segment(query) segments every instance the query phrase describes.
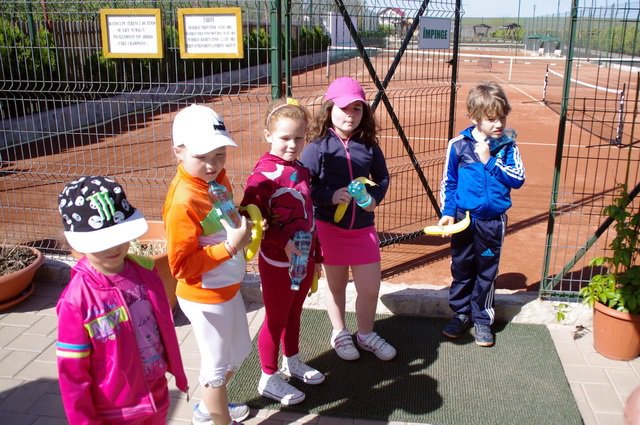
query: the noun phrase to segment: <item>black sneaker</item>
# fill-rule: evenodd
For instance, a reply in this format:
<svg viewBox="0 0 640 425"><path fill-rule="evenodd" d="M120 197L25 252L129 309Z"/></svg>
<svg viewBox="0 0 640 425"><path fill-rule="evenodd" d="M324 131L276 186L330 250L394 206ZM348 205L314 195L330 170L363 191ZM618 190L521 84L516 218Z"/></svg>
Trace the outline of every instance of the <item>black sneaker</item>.
<svg viewBox="0 0 640 425"><path fill-rule="evenodd" d="M461 314L456 314L445 326L442 332L447 337L454 339L460 337L465 331L471 327L471 321L468 315Z"/></svg>
<svg viewBox="0 0 640 425"><path fill-rule="evenodd" d="M474 324L474 331L475 341L477 345L484 347L489 347L493 346L495 342L494 340L494 336L489 325Z"/></svg>

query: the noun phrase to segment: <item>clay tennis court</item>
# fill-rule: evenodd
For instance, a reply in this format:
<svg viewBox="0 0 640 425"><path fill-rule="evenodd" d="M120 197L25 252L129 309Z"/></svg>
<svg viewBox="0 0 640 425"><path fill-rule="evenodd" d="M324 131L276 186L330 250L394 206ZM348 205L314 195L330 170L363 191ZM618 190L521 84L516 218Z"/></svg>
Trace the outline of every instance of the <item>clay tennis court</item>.
<svg viewBox="0 0 640 425"><path fill-rule="evenodd" d="M83 134L73 135L71 144L68 137L30 145L2 162L7 172L0 182L0 202L5 205L9 199L19 198L25 210L0 209L0 222L5 234L27 241L53 241L54 252L60 249L61 231L56 209L57 195L64 182L59 175L77 176L85 174L104 174L126 179L136 189L127 191L132 202L150 218L159 218L164 193L176 167L171 151L171 121L177 109L168 108L122 119ZM549 65L561 73L565 62L557 58L512 62L502 58L486 59L461 57L456 112L455 133L469 125L464 104L469 89L478 81L493 79L504 86L513 108L508 124L518 131L518 142L525 165L527 178L524 187L512 193L514 207L509 212L509 222L496 288L524 291L537 291L541 277L559 119L559 115L541 101L545 67ZM413 146L419 146L417 157L427 165L424 170L428 183L437 198L447 139L446 134L424 132L424 123L438 116L435 111L448 106L448 94L433 96L429 104L419 103L421 91L437 91L438 84L427 81L420 85L411 77L412 69L425 66L425 60L439 62L432 65L434 82L448 74L448 64L434 56L425 57L415 54L403 58L403 80L389 84L389 92L402 115L398 116ZM270 86L256 85L242 89L241 97L231 93L211 99L196 99L208 104L224 116L227 127L240 147L229 151L227 166L239 199L242 186L255 161L269 148L262 139L262 115L270 100ZM376 113L382 127L381 140L392 173L403 177L391 182L402 186L380 206L380 217L384 217L385 227L399 233L415 231L438 220L406 158L382 102ZM383 248L383 279L393 283L449 285L449 238L423 236ZM330 68L320 67L294 76L293 87L303 87L293 94L313 111L319 106L328 83L334 76L349 75L361 80L370 97L375 90L358 57L335 64ZM602 179L601 171L583 165L567 171L575 180ZM402 210L416 225L413 229L394 224L394 220L405 223L407 217L395 217L399 210L393 204L408 201ZM388 56L372 59L379 73L388 67ZM596 68L581 70L581 80L600 71ZM39 178L27 180L20 173L35 170ZM564 146L586 156L585 146ZM621 155L623 150L609 146L596 147L611 150L612 154ZM588 238L587 233L576 235L577 241ZM608 174L620 174L622 170L607 170ZM631 155L638 156L636 148Z"/></svg>
<svg viewBox="0 0 640 425"><path fill-rule="evenodd" d="M543 79L547 65L559 73L564 73L564 60L556 58L541 60L521 59L512 64L508 59L487 58L468 61L461 57L460 90L456 106L457 116L456 130L466 127L464 100L470 88L478 80L495 80L504 86L513 108L507 125L514 127L518 133L518 144L526 169L526 183L520 190L512 191L513 205L508 214L509 222L500 265L500 273L495 286L499 289L522 290L538 290L541 278L554 166L559 121L558 108L553 109L542 102ZM607 169L602 158L617 158L629 156L630 161L638 163L639 149L620 149L578 127L566 129L573 132L571 143L565 143L563 156L575 157L572 167L564 170L560 177L561 182L571 181L576 193L559 193L559 200L570 208L585 201L579 196L586 182L595 187L594 193L606 193L614 181L624 181L625 169ZM425 283L448 285L450 281L448 243L433 237L423 237L419 242L397 246L384 253L383 265L389 281L400 283ZM621 83L626 80L636 81L625 71L600 67L590 64L581 64L573 77L595 85L605 72L610 81ZM562 242L576 250L585 243L596 227L578 226L582 216L569 214L565 220L567 240ZM591 108L600 112L600 121L616 113L616 109L610 110L611 101L606 100ZM627 84L626 111L632 115L636 95L636 84ZM392 266L394 261L400 262L403 256L411 256L415 259L409 271L392 277L392 272L404 270L406 266ZM556 82L554 87L548 87L550 98L560 99L562 87ZM631 134L632 128L627 125L625 139L637 141L637 129ZM593 93L582 89L575 97L593 97ZM597 216L606 202L595 202Z"/></svg>

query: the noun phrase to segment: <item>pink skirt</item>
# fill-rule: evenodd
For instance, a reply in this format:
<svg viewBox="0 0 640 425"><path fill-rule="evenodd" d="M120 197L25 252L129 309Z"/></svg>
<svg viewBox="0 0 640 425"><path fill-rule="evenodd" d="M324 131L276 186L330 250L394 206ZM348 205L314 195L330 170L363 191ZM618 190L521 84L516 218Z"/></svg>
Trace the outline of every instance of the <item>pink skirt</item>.
<svg viewBox="0 0 640 425"><path fill-rule="evenodd" d="M324 264L329 265L357 265L375 263L381 260L379 245L379 239L374 225L366 228L349 230L341 228L330 223L317 220L316 225L319 239L324 260Z"/></svg>

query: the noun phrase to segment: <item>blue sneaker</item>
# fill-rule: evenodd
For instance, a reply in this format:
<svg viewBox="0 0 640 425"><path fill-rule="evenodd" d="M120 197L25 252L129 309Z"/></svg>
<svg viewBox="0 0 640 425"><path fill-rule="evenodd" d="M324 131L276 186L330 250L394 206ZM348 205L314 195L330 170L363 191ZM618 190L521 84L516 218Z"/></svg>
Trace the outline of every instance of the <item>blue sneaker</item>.
<svg viewBox="0 0 640 425"><path fill-rule="evenodd" d="M471 327L471 320L468 315L462 314L456 314L445 326L442 333L449 338L455 339L461 336L465 331Z"/></svg>
<svg viewBox="0 0 640 425"><path fill-rule="evenodd" d="M493 346L495 342L493 334L489 325L474 324L474 331L475 341L477 345L484 347L489 347Z"/></svg>

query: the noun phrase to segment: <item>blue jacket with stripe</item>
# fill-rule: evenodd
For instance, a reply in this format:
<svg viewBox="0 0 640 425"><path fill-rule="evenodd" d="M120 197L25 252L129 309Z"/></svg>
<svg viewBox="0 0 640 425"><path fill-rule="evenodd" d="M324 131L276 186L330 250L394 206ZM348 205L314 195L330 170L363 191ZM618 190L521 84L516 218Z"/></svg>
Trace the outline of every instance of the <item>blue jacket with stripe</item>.
<svg viewBox="0 0 640 425"><path fill-rule="evenodd" d="M512 140L498 146L491 146L491 155L486 164L482 163L474 151L476 142L472 135L473 125L460 133L460 135L450 140L447 149L445 165L441 184L440 197L443 215L456 217L456 211L469 211L472 218L489 219L498 217L511 207L510 191L521 187L525 180L525 170L516 143Z"/></svg>

